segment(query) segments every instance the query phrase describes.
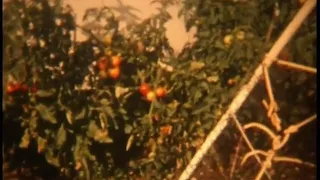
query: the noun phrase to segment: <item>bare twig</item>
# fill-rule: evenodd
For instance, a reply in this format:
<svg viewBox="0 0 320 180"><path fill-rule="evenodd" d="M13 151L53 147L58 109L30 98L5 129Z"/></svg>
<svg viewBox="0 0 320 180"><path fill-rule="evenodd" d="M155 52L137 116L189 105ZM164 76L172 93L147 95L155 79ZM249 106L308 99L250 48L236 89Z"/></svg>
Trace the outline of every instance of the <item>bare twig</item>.
<svg viewBox="0 0 320 180"><path fill-rule="evenodd" d="M273 159L273 161L282 162L287 162L299 164L302 164L312 168L314 168L317 166L315 165L314 164L309 162L305 162L297 158L293 158L280 156L275 156Z"/></svg>
<svg viewBox="0 0 320 180"><path fill-rule="evenodd" d="M245 133L244 130L246 128L243 129L240 123L237 118L234 114L231 114L231 116L236 125L245 141L247 145L251 151L252 152L256 151L253 146L249 139ZM259 164L262 166L261 160L255 153L255 157ZM270 175L266 172L266 176L267 175L269 179L271 179Z"/></svg>
<svg viewBox="0 0 320 180"><path fill-rule="evenodd" d="M257 128L263 131L272 139L276 138L276 134L272 132L269 128L259 123L249 123L243 126L245 127L243 127L245 130L251 128Z"/></svg>
<svg viewBox="0 0 320 180"><path fill-rule="evenodd" d="M270 78L268 71L268 68L266 67L264 67L263 70L265 82L267 92L269 97L270 103L268 110L268 114L267 112L268 117L272 117L271 116L273 113L274 112L278 110L278 107L275 101L274 95L272 89Z"/></svg>
<svg viewBox="0 0 320 180"><path fill-rule="evenodd" d="M267 169L271 167L273 156L274 158L275 152L271 150L272 151L269 151L266 159L263 164L263 165L255 179L256 180L260 180Z"/></svg>
<svg viewBox="0 0 320 180"><path fill-rule="evenodd" d="M196 168L199 163L220 134L224 130L228 123L230 115L236 113L248 96L257 83L260 79L263 72L263 67L269 67L275 60L275 59L283 48L289 41L301 25L306 18L314 8L316 5L316 0L309 0L304 3L301 9L297 13L271 49L261 64L260 64L247 84L242 87L231 103L229 107L225 113L220 119L215 127L210 133L205 141L196 153L188 165L182 173L179 178L179 180L187 180L192 174Z"/></svg>
<svg viewBox="0 0 320 180"><path fill-rule="evenodd" d="M285 134L297 132L299 129L300 128L303 126L304 126L309 123L316 119L317 115L315 114L299 123L298 123L294 125L289 126L284 132Z"/></svg>
<svg viewBox="0 0 320 180"><path fill-rule="evenodd" d="M269 26L266 36L266 43L268 43L271 37L274 27L274 20L272 19Z"/></svg>
<svg viewBox="0 0 320 180"><path fill-rule="evenodd" d="M273 144L272 142L272 146L273 150L277 150L282 148L288 141L290 137L290 134L286 134L281 141L280 137L281 138L279 135L277 139L274 139Z"/></svg>
<svg viewBox="0 0 320 180"><path fill-rule="evenodd" d="M241 136L238 142L238 145L236 146L235 153L232 164L230 171L229 178L232 179L236 165L237 163L236 164L239 155L240 149L240 145L242 144L242 140L243 140L242 136Z"/></svg>
<svg viewBox="0 0 320 180"><path fill-rule="evenodd" d="M271 115L270 119L272 124L276 129L277 131L281 131L282 127L281 129L281 120L276 112L275 112ZM263 100L262 102L264 106L266 109L267 110L269 109L269 105L267 104L266 100Z"/></svg>
<svg viewBox="0 0 320 180"><path fill-rule="evenodd" d="M277 65L284 66L291 68L295 70L301 71L309 73L315 74L317 73L317 69L312 67L307 66L295 63L282 60L277 60L276 63Z"/></svg>
<svg viewBox="0 0 320 180"><path fill-rule="evenodd" d="M246 162L248 158L254 155L257 156L259 153L259 155L268 156L268 155L265 151L259 150L253 150L255 151L251 151L247 153L246 153L242 160L240 164L242 165Z"/></svg>

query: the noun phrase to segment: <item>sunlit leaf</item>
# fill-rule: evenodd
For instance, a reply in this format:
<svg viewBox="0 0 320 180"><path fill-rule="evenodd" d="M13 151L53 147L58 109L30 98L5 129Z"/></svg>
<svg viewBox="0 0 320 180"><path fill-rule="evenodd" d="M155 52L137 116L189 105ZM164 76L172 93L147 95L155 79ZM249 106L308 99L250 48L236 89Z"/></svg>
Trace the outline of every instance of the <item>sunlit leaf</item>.
<svg viewBox="0 0 320 180"><path fill-rule="evenodd" d="M84 119L86 114L86 109L84 108L82 108L81 112L75 116L75 120L77 120Z"/></svg>
<svg viewBox="0 0 320 180"><path fill-rule="evenodd" d="M50 89L52 90L38 90L36 94L38 97L49 97L53 96L56 92L56 90L54 89Z"/></svg>
<svg viewBox="0 0 320 180"><path fill-rule="evenodd" d="M202 68L206 65L202 62L192 61L190 65L190 71L197 70L203 69Z"/></svg>
<svg viewBox="0 0 320 180"><path fill-rule="evenodd" d="M38 104L35 108L39 113L42 118L43 119L53 124L56 124L57 122L56 117L55 119L55 114L52 109L53 108L50 108L42 104Z"/></svg>
<svg viewBox="0 0 320 180"><path fill-rule="evenodd" d="M133 128L131 125L127 124L125 124L125 129L124 129L126 134L130 134L132 132Z"/></svg>
<svg viewBox="0 0 320 180"><path fill-rule="evenodd" d="M126 150L127 152L130 148L134 140L134 135L131 135L128 140L127 143L126 148Z"/></svg>
<svg viewBox="0 0 320 180"><path fill-rule="evenodd" d="M28 129L26 129L23 136L22 137L21 141L19 145L20 148L28 148L28 147L30 143L30 137L31 139Z"/></svg>
<svg viewBox="0 0 320 180"><path fill-rule="evenodd" d="M65 129L63 124L62 124L59 129L57 133L56 142L57 145L59 149L61 148L66 141L67 135L67 133Z"/></svg>
<svg viewBox="0 0 320 180"><path fill-rule="evenodd" d="M38 148L37 146L38 152L38 153L42 153L45 149L47 144L47 140L43 138L40 136L38 136L37 139L37 144Z"/></svg>

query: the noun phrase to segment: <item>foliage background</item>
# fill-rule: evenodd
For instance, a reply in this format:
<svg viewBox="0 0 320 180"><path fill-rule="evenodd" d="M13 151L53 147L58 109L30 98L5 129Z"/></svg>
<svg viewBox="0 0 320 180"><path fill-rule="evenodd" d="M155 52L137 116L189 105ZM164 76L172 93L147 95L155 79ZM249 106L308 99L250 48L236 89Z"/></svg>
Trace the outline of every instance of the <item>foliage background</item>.
<svg viewBox="0 0 320 180"><path fill-rule="evenodd" d="M119 21L114 17L111 9L106 7L89 9L83 19L86 25L80 28L90 36L87 41L79 43L74 41L73 31L76 25L71 7L62 7L61 1L22 1L14 0L6 4L3 12L4 40L4 92L3 108L4 116L4 160L10 164L10 169L24 170L31 167L31 174L41 176L45 179L50 178L54 175L68 178L93 179L128 179L173 179L183 170L223 112L237 91L248 79L263 56L290 21L301 5L299 1L244 1L234 2L185 0L180 14L185 18L187 31L193 26L197 26L196 43L188 44L178 56L174 56L165 34L164 24L171 18L166 9L170 5L169 1L153 2L162 4L158 14L129 29L126 35L118 31ZM284 126L300 121L315 111L316 94L315 77L305 74L273 67L271 72L273 84L280 107ZM315 67L316 26L314 13L304 24L286 49L285 60L291 61ZM213 158L216 174L224 177L230 170L230 163L236 142L240 135L231 126L219 140L210 154ZM293 155L310 162L315 161L315 126L310 125L310 129L305 130L291 140L293 142L281 153ZM116 80L101 77L93 65L107 50L114 54L120 53L123 59L120 78ZM257 88L240 112L243 123L250 121L267 122L260 99L266 95L263 85ZM170 90L167 96L151 103L145 100L138 92L141 82L147 82L153 87L166 86ZM7 83L14 80L32 87L27 92L6 93ZM253 170L244 172L245 166L238 169L236 178L253 178L259 165L248 164ZM263 149L269 145L258 134L252 133L253 143ZM273 171L290 176L296 176L288 165L278 166ZM275 29L267 42L266 34L272 20L275 24ZM279 4L280 16L273 18L275 2ZM159 67L158 60L173 67L173 71ZM112 37L112 43L108 46L104 42L104 36ZM230 35L234 37L230 44L224 42L224 37ZM103 21L108 22L104 27L95 26ZM244 39L238 38L239 32L244 32Z"/></svg>

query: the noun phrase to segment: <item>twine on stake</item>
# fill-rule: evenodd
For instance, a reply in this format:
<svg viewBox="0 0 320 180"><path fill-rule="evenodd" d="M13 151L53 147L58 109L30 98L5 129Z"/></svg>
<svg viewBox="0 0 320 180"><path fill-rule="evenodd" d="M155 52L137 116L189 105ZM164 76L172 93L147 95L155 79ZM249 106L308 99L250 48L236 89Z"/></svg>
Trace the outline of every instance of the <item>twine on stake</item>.
<svg viewBox="0 0 320 180"><path fill-rule="evenodd" d="M229 106L225 114L223 115L214 128L210 133L203 144L200 148L196 153L188 165L182 173L179 178L179 180L186 180L190 178L190 177L205 154L228 124L229 116L236 113L248 96L257 83L260 79L263 73L263 68L266 67L268 68L277 58L280 52L283 48L289 41L301 25L305 19L310 13L316 5L316 0L307 0L281 35L269 52L265 57L262 63L258 66L250 80L247 84L242 87Z"/></svg>

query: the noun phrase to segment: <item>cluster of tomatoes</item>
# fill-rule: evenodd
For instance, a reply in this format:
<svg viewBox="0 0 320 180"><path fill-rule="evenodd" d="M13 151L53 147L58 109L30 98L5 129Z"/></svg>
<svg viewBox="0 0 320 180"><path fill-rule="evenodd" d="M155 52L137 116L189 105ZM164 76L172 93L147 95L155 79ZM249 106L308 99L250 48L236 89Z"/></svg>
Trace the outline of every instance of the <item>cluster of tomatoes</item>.
<svg viewBox="0 0 320 180"><path fill-rule="evenodd" d="M120 70L120 66L122 61L122 57L120 55L116 55L114 56L104 56L99 59L98 64L99 74L101 78L105 79L108 77L109 77L115 80L119 78L121 72Z"/></svg>
<svg viewBox="0 0 320 180"><path fill-rule="evenodd" d="M30 92L35 93L37 92L37 88L36 85L34 85L30 87L28 85L14 82L9 82L7 85L7 92L8 94L12 94L18 92L28 92L30 89Z"/></svg>
<svg viewBox="0 0 320 180"><path fill-rule="evenodd" d="M142 83L140 86L139 90L141 94L142 95L149 101L151 102L155 100L157 98L161 98L165 96L167 92L166 88L164 87L159 87L154 90L153 91L147 83Z"/></svg>

